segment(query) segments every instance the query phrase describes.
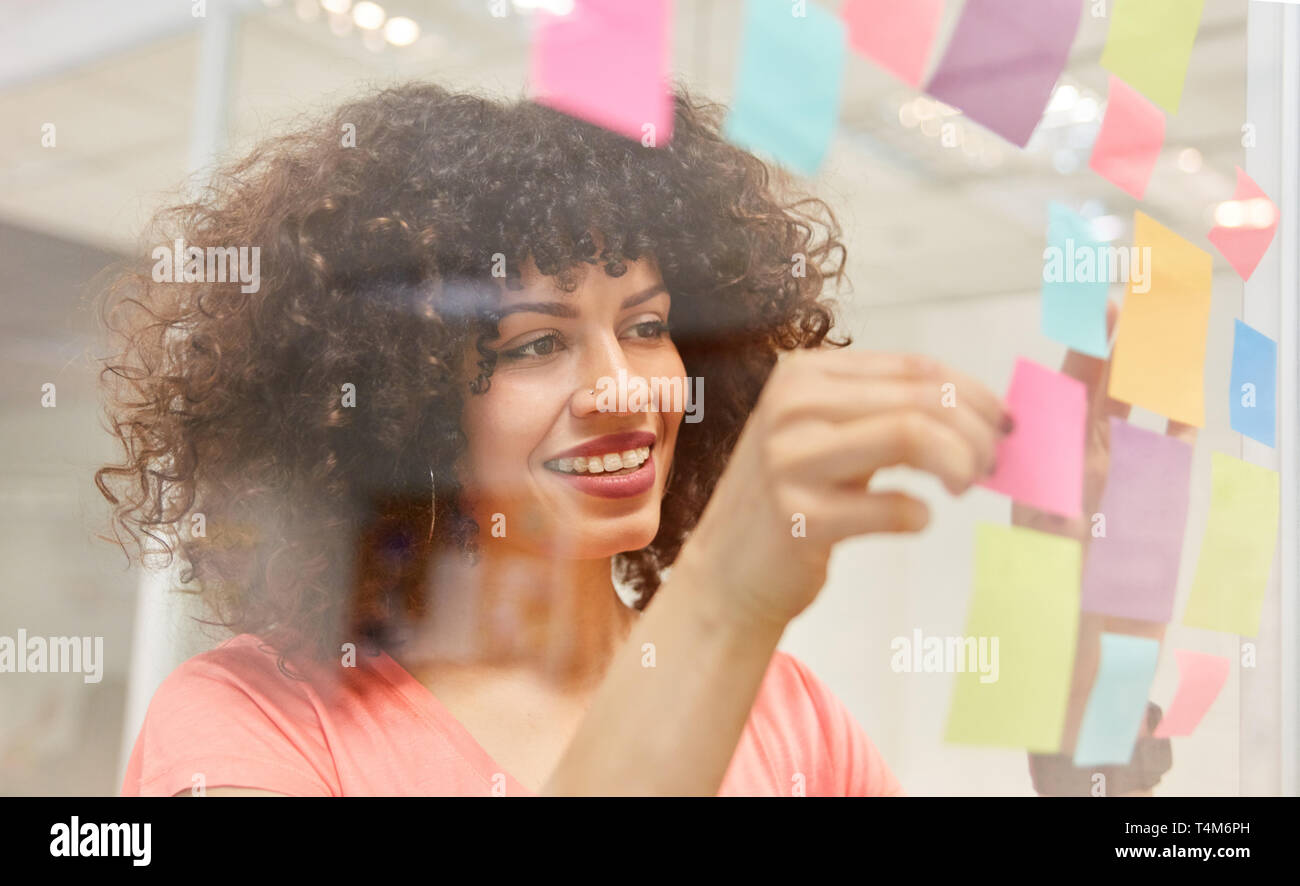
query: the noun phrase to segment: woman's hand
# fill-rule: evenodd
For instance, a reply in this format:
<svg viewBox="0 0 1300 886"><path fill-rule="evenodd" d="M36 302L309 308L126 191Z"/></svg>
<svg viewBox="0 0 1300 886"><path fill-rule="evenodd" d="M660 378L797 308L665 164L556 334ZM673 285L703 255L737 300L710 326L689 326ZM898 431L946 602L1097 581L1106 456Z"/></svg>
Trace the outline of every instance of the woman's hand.
<svg viewBox="0 0 1300 886"><path fill-rule="evenodd" d="M1111 417L1127 419L1131 406L1108 397L1110 362L1070 350L1063 362L1062 373L1083 382L1087 386L1088 409L1086 428L1084 499L1081 517L1068 519L1020 505L1013 505L1012 524L1080 540L1085 557L1090 538L1091 520L1099 505L1109 470L1109 422ZM1100 637L1103 632L1127 634L1163 640L1166 625L1081 611L1075 664L1060 753L1072 755L1088 698L1096 677L1100 656ZM1165 432L1194 446L1197 428L1169 420ZM1114 302L1108 304L1107 317L1108 337L1113 330L1119 312Z"/></svg>
<svg viewBox="0 0 1300 886"><path fill-rule="evenodd" d="M992 471L998 442L1012 425L1000 399L978 382L927 357L847 350L793 352L775 366L700 522L678 558L678 566L723 595L724 610L782 627L812 602L824 584L829 556L836 542L857 535L881 532L916 532L928 524L928 509L921 501L897 491L874 491L868 487L877 469L904 464L935 475L956 496Z"/></svg>

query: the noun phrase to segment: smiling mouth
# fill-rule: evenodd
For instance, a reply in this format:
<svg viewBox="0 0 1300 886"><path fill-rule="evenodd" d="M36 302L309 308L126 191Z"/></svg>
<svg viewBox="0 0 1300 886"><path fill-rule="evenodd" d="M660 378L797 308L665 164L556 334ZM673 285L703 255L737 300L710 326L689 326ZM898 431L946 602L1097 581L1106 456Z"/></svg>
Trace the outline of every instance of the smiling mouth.
<svg viewBox="0 0 1300 886"><path fill-rule="evenodd" d="M649 445L621 451L596 455L554 459L543 463L545 468L562 474L584 476L621 476L634 473L642 468L649 460L653 445Z"/></svg>

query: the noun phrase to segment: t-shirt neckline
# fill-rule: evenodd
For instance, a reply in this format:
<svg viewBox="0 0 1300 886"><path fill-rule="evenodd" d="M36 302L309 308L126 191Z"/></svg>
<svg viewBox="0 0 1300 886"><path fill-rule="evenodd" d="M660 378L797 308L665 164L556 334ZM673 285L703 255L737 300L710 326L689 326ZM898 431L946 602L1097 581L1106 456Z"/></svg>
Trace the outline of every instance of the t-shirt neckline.
<svg viewBox="0 0 1300 886"><path fill-rule="evenodd" d="M452 747L480 776L491 787L495 776L499 774L505 777L508 796L535 796L535 792L525 786L496 761L469 731L436 696L433 692L386 652L381 650L378 656L370 659L378 673L399 691L422 717L428 720L433 727L447 733Z"/></svg>

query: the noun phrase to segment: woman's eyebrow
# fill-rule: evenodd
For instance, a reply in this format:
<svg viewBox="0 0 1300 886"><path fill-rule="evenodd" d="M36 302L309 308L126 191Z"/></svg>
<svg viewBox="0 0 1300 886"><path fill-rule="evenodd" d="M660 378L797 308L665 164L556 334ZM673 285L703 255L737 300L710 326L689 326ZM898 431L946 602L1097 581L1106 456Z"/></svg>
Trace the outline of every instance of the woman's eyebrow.
<svg viewBox="0 0 1300 886"><path fill-rule="evenodd" d="M497 314L498 318L503 318L508 315L520 312L532 312L572 319L578 316L576 309L562 301L548 301L546 302L519 302L500 308ZM650 299L661 292L667 292L667 286L661 283L625 298L619 310L625 310Z"/></svg>

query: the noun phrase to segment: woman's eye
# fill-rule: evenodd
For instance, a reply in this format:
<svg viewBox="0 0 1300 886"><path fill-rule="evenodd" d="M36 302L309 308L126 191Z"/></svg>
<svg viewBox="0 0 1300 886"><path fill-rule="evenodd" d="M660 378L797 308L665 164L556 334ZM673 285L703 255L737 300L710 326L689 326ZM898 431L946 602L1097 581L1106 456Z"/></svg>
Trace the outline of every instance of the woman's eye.
<svg viewBox="0 0 1300 886"><path fill-rule="evenodd" d="M532 357L543 357L548 356L563 348L558 335L553 333L535 339L519 347L501 352L501 357L510 360L526 359Z"/></svg>
<svg viewBox="0 0 1300 886"><path fill-rule="evenodd" d="M647 339L663 337L668 331L668 325L661 320L643 321L629 328L635 332L634 337Z"/></svg>

